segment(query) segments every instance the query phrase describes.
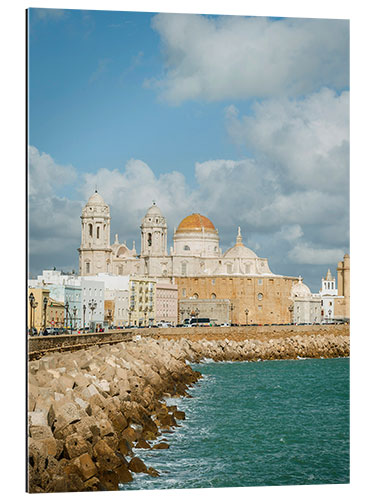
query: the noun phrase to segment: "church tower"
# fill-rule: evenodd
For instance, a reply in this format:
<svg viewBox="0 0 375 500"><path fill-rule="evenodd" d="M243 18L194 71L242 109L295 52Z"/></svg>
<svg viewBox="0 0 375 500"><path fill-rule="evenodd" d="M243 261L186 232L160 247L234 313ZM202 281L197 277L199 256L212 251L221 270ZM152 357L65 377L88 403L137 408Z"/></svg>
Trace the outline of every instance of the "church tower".
<svg viewBox="0 0 375 500"><path fill-rule="evenodd" d="M111 266L111 258L112 250L110 247L110 212L109 207L104 201L102 197L96 191L89 199L82 211L81 220L81 245L79 249L79 274L82 276L88 276L100 273L110 272Z"/></svg>
<svg viewBox="0 0 375 500"><path fill-rule="evenodd" d="M165 217L162 214L158 206L153 201L153 205L148 210L142 221L141 227L141 257L163 257L167 256L167 225Z"/></svg>

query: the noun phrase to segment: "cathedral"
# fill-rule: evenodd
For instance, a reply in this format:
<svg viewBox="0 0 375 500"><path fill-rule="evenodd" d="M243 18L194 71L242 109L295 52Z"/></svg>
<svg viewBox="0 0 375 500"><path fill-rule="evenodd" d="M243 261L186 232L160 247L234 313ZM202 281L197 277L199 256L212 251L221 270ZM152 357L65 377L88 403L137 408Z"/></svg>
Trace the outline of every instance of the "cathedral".
<svg viewBox="0 0 375 500"><path fill-rule="evenodd" d="M292 287L299 282L298 278L274 274L270 270L267 259L259 257L242 243L241 229L238 228L235 245L224 252L220 249L219 233L210 219L198 213L190 214L182 220L173 234L173 246L167 251L167 222L160 209L154 202L141 221L141 245L139 254L136 250L134 241L132 248L128 248L125 242L121 243L116 234L112 245L110 234L110 208L96 191L89 199L82 211L81 220L81 244L79 250L79 273L83 276L94 276L101 273L108 273L114 275L131 275L177 285L179 308L179 322L193 315L218 319L225 308L226 321L237 324L260 323L289 323L291 319L291 309L292 305L291 292Z"/></svg>
<svg viewBox="0 0 375 500"><path fill-rule="evenodd" d="M99 273L108 273L116 275L139 275L162 279L169 279L180 277L229 276L275 276L269 268L267 259L258 257L252 250L244 246L239 227L235 245L223 253L219 245L219 234L213 223L206 217L198 213L190 214L182 220L173 235L173 244L168 254L167 245L167 222L159 208L154 202L141 221L141 243L140 254L136 253L135 242L130 250L125 243L120 243L117 234L112 245L110 233L110 208L96 190L83 209L81 217L81 244L79 250L79 274L83 276L97 275Z"/></svg>

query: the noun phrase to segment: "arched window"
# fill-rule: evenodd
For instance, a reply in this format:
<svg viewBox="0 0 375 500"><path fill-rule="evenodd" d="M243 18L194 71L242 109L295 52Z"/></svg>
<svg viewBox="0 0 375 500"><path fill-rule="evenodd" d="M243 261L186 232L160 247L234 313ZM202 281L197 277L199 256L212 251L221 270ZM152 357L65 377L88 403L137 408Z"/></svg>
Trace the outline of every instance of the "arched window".
<svg viewBox="0 0 375 500"><path fill-rule="evenodd" d="M92 237L93 235L93 228L92 224L89 224L89 236Z"/></svg>
<svg viewBox="0 0 375 500"><path fill-rule="evenodd" d="M193 296L193 299L198 299L199 297L199 296L196 292Z"/></svg>
<svg viewBox="0 0 375 500"><path fill-rule="evenodd" d="M181 273L184 275L188 274L187 273L187 263L185 262L184 261L181 265Z"/></svg>
<svg viewBox="0 0 375 500"><path fill-rule="evenodd" d="M98 225L97 230L97 239L99 239L100 233L100 228Z"/></svg>
<svg viewBox="0 0 375 500"><path fill-rule="evenodd" d="M185 245L184 248L185 251L189 251L190 249L191 248L187 245Z"/></svg>
<svg viewBox="0 0 375 500"><path fill-rule="evenodd" d="M211 294L211 299L216 299L216 294L214 293Z"/></svg>
<svg viewBox="0 0 375 500"><path fill-rule="evenodd" d="M89 273L90 271L90 262L86 262L86 273Z"/></svg>
<svg viewBox="0 0 375 500"><path fill-rule="evenodd" d="M147 237L148 246L151 246L152 244L152 234L150 233L148 233L148 239Z"/></svg>

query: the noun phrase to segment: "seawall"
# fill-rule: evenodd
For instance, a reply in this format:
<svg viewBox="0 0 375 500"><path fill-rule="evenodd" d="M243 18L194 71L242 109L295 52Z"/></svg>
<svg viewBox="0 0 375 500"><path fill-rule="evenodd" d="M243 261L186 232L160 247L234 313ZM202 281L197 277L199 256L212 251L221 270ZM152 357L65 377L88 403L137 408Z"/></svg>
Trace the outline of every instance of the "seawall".
<svg viewBox="0 0 375 500"><path fill-rule="evenodd" d="M46 336L30 337L28 341L28 348L31 358L36 353L46 353L54 351L85 348L89 346L128 341L138 335L145 337L174 339L185 338L198 340L204 338L208 340L218 340L227 338L233 340L257 339L264 340L271 338L283 338L295 335L349 335L349 325L286 325L264 326L218 327L166 328L131 329L119 330L114 330L104 333L95 333L72 335Z"/></svg>
<svg viewBox="0 0 375 500"><path fill-rule="evenodd" d="M168 406L162 401L164 397L188 395L188 388L200 378L200 374L192 370L187 362L198 362L204 358L211 358L218 361L256 361L264 359L294 359L300 357L340 357L349 355L349 332L311 333L255 338L243 332L230 333L229 329L221 328L226 331L217 339L204 338L207 332L190 332L177 338L167 338L170 333L158 331L126 342L93 346L71 352L53 352L29 363L28 407L29 435L29 492L39 492L117 490L119 483L132 482L134 474L141 472L157 476L160 472L150 468L137 457L137 448L159 449L170 446L162 432L172 430L185 415L175 406Z"/></svg>

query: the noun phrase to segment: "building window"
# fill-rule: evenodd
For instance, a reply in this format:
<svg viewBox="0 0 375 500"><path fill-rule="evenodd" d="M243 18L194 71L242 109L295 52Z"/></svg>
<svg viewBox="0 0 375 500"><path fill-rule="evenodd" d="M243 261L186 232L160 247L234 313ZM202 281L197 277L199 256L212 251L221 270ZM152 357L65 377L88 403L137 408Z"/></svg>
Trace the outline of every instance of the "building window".
<svg viewBox="0 0 375 500"><path fill-rule="evenodd" d="M212 279L212 284L215 285L215 279Z"/></svg>
<svg viewBox="0 0 375 500"><path fill-rule="evenodd" d="M92 237L93 235L93 228L92 224L89 224L89 236Z"/></svg>
<svg viewBox="0 0 375 500"><path fill-rule="evenodd" d="M262 293L258 293L258 297L257 295L258 300L262 300L263 298L263 294Z"/></svg>
<svg viewBox="0 0 375 500"><path fill-rule="evenodd" d="M148 242L148 246L151 246L152 244L152 234L150 233L148 233L148 237L147 242Z"/></svg>
<svg viewBox="0 0 375 500"><path fill-rule="evenodd" d="M182 263L181 266L181 271L183 275L186 275L187 273L187 263Z"/></svg>
<svg viewBox="0 0 375 500"><path fill-rule="evenodd" d="M191 248L187 245L185 245L184 248L185 251L189 251L190 249Z"/></svg>
<svg viewBox="0 0 375 500"><path fill-rule="evenodd" d="M262 279L258 279L258 285L262 285L263 284L263 280Z"/></svg>
<svg viewBox="0 0 375 500"><path fill-rule="evenodd" d="M211 299L216 299L216 294L214 293L211 294Z"/></svg>
<svg viewBox="0 0 375 500"><path fill-rule="evenodd" d="M199 296L196 292L193 296L193 299L198 299L199 297Z"/></svg>
<svg viewBox="0 0 375 500"><path fill-rule="evenodd" d="M186 297L186 290L184 287L182 290L182 296L185 297Z"/></svg>
<svg viewBox="0 0 375 500"><path fill-rule="evenodd" d="M250 274L250 265L248 264L245 265L245 270L246 274Z"/></svg>
<svg viewBox="0 0 375 500"><path fill-rule="evenodd" d="M89 273L90 271L90 263L88 262L86 262L86 273Z"/></svg>
<svg viewBox="0 0 375 500"><path fill-rule="evenodd" d="M97 230L97 239L99 239L100 233L100 229L98 225Z"/></svg>

